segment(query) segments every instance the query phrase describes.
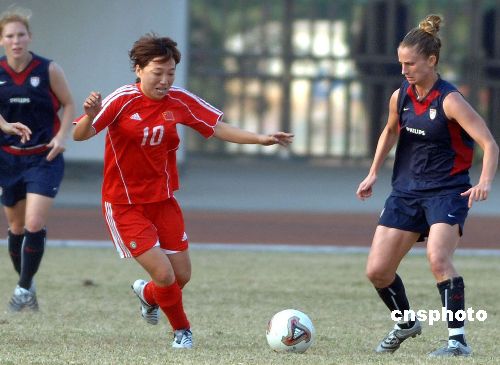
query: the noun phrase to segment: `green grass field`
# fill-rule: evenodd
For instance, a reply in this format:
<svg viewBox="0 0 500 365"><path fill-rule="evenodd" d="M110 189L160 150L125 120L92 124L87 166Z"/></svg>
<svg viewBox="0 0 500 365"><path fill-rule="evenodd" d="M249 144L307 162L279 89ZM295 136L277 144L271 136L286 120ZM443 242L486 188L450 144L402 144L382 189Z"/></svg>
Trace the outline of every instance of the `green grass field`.
<svg viewBox="0 0 500 365"><path fill-rule="evenodd" d="M365 254L319 254L196 250L192 252L193 278L184 291L185 308L191 321L196 347L193 351L172 350L168 324L163 316L158 326L147 325L140 317L138 302L129 286L137 278L146 277L133 260L120 260L112 249L57 248L49 247L37 280L38 294L41 312L37 314L21 313L13 315L1 309L0 322L0 364L292 364L445 364L464 363L464 359L439 360L426 358L428 352L442 345L448 334L444 322L430 326L424 323L422 336L409 340L393 355L376 355L372 350L393 325L388 312L364 276ZM456 263L466 282L466 307L486 310L489 316L485 322L470 322L467 326L467 336L475 355L465 362L473 364L499 364L498 336L500 301L499 283L500 267L498 257L456 257ZM276 354L268 348L265 336L267 322L274 313L285 308L298 308L310 316L316 326L316 343L304 354ZM416 309L441 309L439 296L425 258L421 256L408 256L399 272L404 279L412 307ZM4 252L0 257L0 304L5 308L17 280L4 248Z"/></svg>

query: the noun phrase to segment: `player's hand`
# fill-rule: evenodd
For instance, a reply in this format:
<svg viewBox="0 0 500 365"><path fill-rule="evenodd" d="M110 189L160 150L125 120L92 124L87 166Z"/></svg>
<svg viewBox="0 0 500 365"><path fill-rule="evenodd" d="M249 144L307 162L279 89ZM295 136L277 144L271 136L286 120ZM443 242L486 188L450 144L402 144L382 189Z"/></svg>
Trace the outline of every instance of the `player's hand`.
<svg viewBox="0 0 500 365"><path fill-rule="evenodd" d="M294 135L290 133L281 132L277 132L277 133L270 135L263 136L262 140L260 142L261 145L268 146L278 144L284 147L286 147L292 143L293 141Z"/></svg>
<svg viewBox="0 0 500 365"><path fill-rule="evenodd" d="M377 179L377 175L368 175L359 185L359 186L356 192L357 197L361 200L364 200L372 196L373 192L372 188L375 183Z"/></svg>
<svg viewBox="0 0 500 365"><path fill-rule="evenodd" d="M471 208L473 204L474 201L483 201L487 199L490 191L491 189L491 184L490 180L485 182L480 182L466 191L462 193L461 192L461 196L470 198L468 200L468 207Z"/></svg>
<svg viewBox="0 0 500 365"><path fill-rule="evenodd" d="M50 151L47 156L46 158L48 161L52 161L57 155L65 151L66 150L65 143L63 138L57 135L46 145L50 148Z"/></svg>
<svg viewBox="0 0 500 365"><path fill-rule="evenodd" d="M102 98L100 93L98 92L94 92L93 90L84 102L83 106L85 114L87 114L91 120L93 120L101 110Z"/></svg>
<svg viewBox="0 0 500 365"><path fill-rule="evenodd" d="M15 123L6 123L2 124L1 129L5 134L14 135L18 135L21 139L21 143L24 143L30 140L32 131L29 128L23 124L18 122L13 122Z"/></svg>

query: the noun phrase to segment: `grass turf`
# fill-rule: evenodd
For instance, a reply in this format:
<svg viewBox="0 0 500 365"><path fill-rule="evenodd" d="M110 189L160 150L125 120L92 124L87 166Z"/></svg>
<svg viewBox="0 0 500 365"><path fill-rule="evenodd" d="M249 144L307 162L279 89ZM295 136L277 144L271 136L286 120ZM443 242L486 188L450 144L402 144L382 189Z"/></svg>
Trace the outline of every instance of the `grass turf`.
<svg viewBox="0 0 500 365"><path fill-rule="evenodd" d="M112 249L49 247L37 278L38 297L41 310L38 314L23 313L13 314L0 310L0 364L291 364L445 364L463 363L463 359L427 359L427 353L442 345L447 336L446 324L442 321L431 326L424 322L422 336L406 341L394 355L376 355L372 350L393 325L388 312L364 276L365 254L319 254L196 250L192 252L193 270L192 280L184 290L184 304L194 332L195 350L189 351L171 349L171 333L164 315L157 326L148 325L140 317L139 304L129 286L136 278L147 278L141 268L132 260L120 260ZM487 310L488 318L483 322L474 321L467 324L467 338L475 354L466 362L473 364L496 364L499 357L496 334L499 326L500 295L497 279L500 275L500 266L496 257L457 257L455 262L466 283L466 308ZM305 354L279 354L269 350L265 337L267 322L273 314L285 308L297 308L308 314L316 326L316 341ZM441 309L440 299L424 256L411 255L404 260L399 272L404 281L413 309ZM5 309L17 279L7 254L0 255L0 300Z"/></svg>

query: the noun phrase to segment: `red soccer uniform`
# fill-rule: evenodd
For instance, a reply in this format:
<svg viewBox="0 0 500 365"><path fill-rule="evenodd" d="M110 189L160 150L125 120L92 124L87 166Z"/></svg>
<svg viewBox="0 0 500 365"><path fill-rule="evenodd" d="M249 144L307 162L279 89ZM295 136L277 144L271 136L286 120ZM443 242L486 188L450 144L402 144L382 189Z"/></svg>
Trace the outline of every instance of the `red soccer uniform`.
<svg viewBox="0 0 500 365"><path fill-rule="evenodd" d="M167 95L160 100L153 100L143 94L138 83L121 87L112 93L103 100L102 109L91 124L97 133L108 127L106 139L104 161L104 174L102 190L103 201L115 204L141 204L161 201L173 197L173 192L179 188L176 155L180 140L175 127L179 123L191 127L207 138L213 135L215 126L222 117L223 113L198 97L183 89L176 87L171 87Z"/></svg>

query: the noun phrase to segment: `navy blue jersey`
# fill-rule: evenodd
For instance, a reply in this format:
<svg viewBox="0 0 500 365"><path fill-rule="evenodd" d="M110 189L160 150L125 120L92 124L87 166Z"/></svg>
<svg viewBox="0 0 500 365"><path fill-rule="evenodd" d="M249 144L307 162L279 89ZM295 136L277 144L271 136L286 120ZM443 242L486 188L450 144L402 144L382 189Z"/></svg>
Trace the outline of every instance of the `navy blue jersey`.
<svg viewBox="0 0 500 365"><path fill-rule="evenodd" d="M457 122L446 117L443 108L443 101L448 94L458 91L455 86L439 78L427 95L422 101L418 101L413 87L405 79L402 83L398 98L399 130L399 136L392 179L393 194L399 196L420 196L443 195L466 191L470 187L469 170L472 164L473 152L473 140Z"/></svg>
<svg viewBox="0 0 500 365"><path fill-rule="evenodd" d="M0 58L0 113L7 122L21 122L30 128L32 132L31 140L24 144L20 143L20 137L0 134L0 144L5 151L15 154L30 154L42 152L46 149L45 145L50 142L60 128L60 122L57 112L60 107L60 103L50 88L49 69L50 60L32 54L33 58L29 64L22 72L18 73L11 69L5 57Z"/></svg>

